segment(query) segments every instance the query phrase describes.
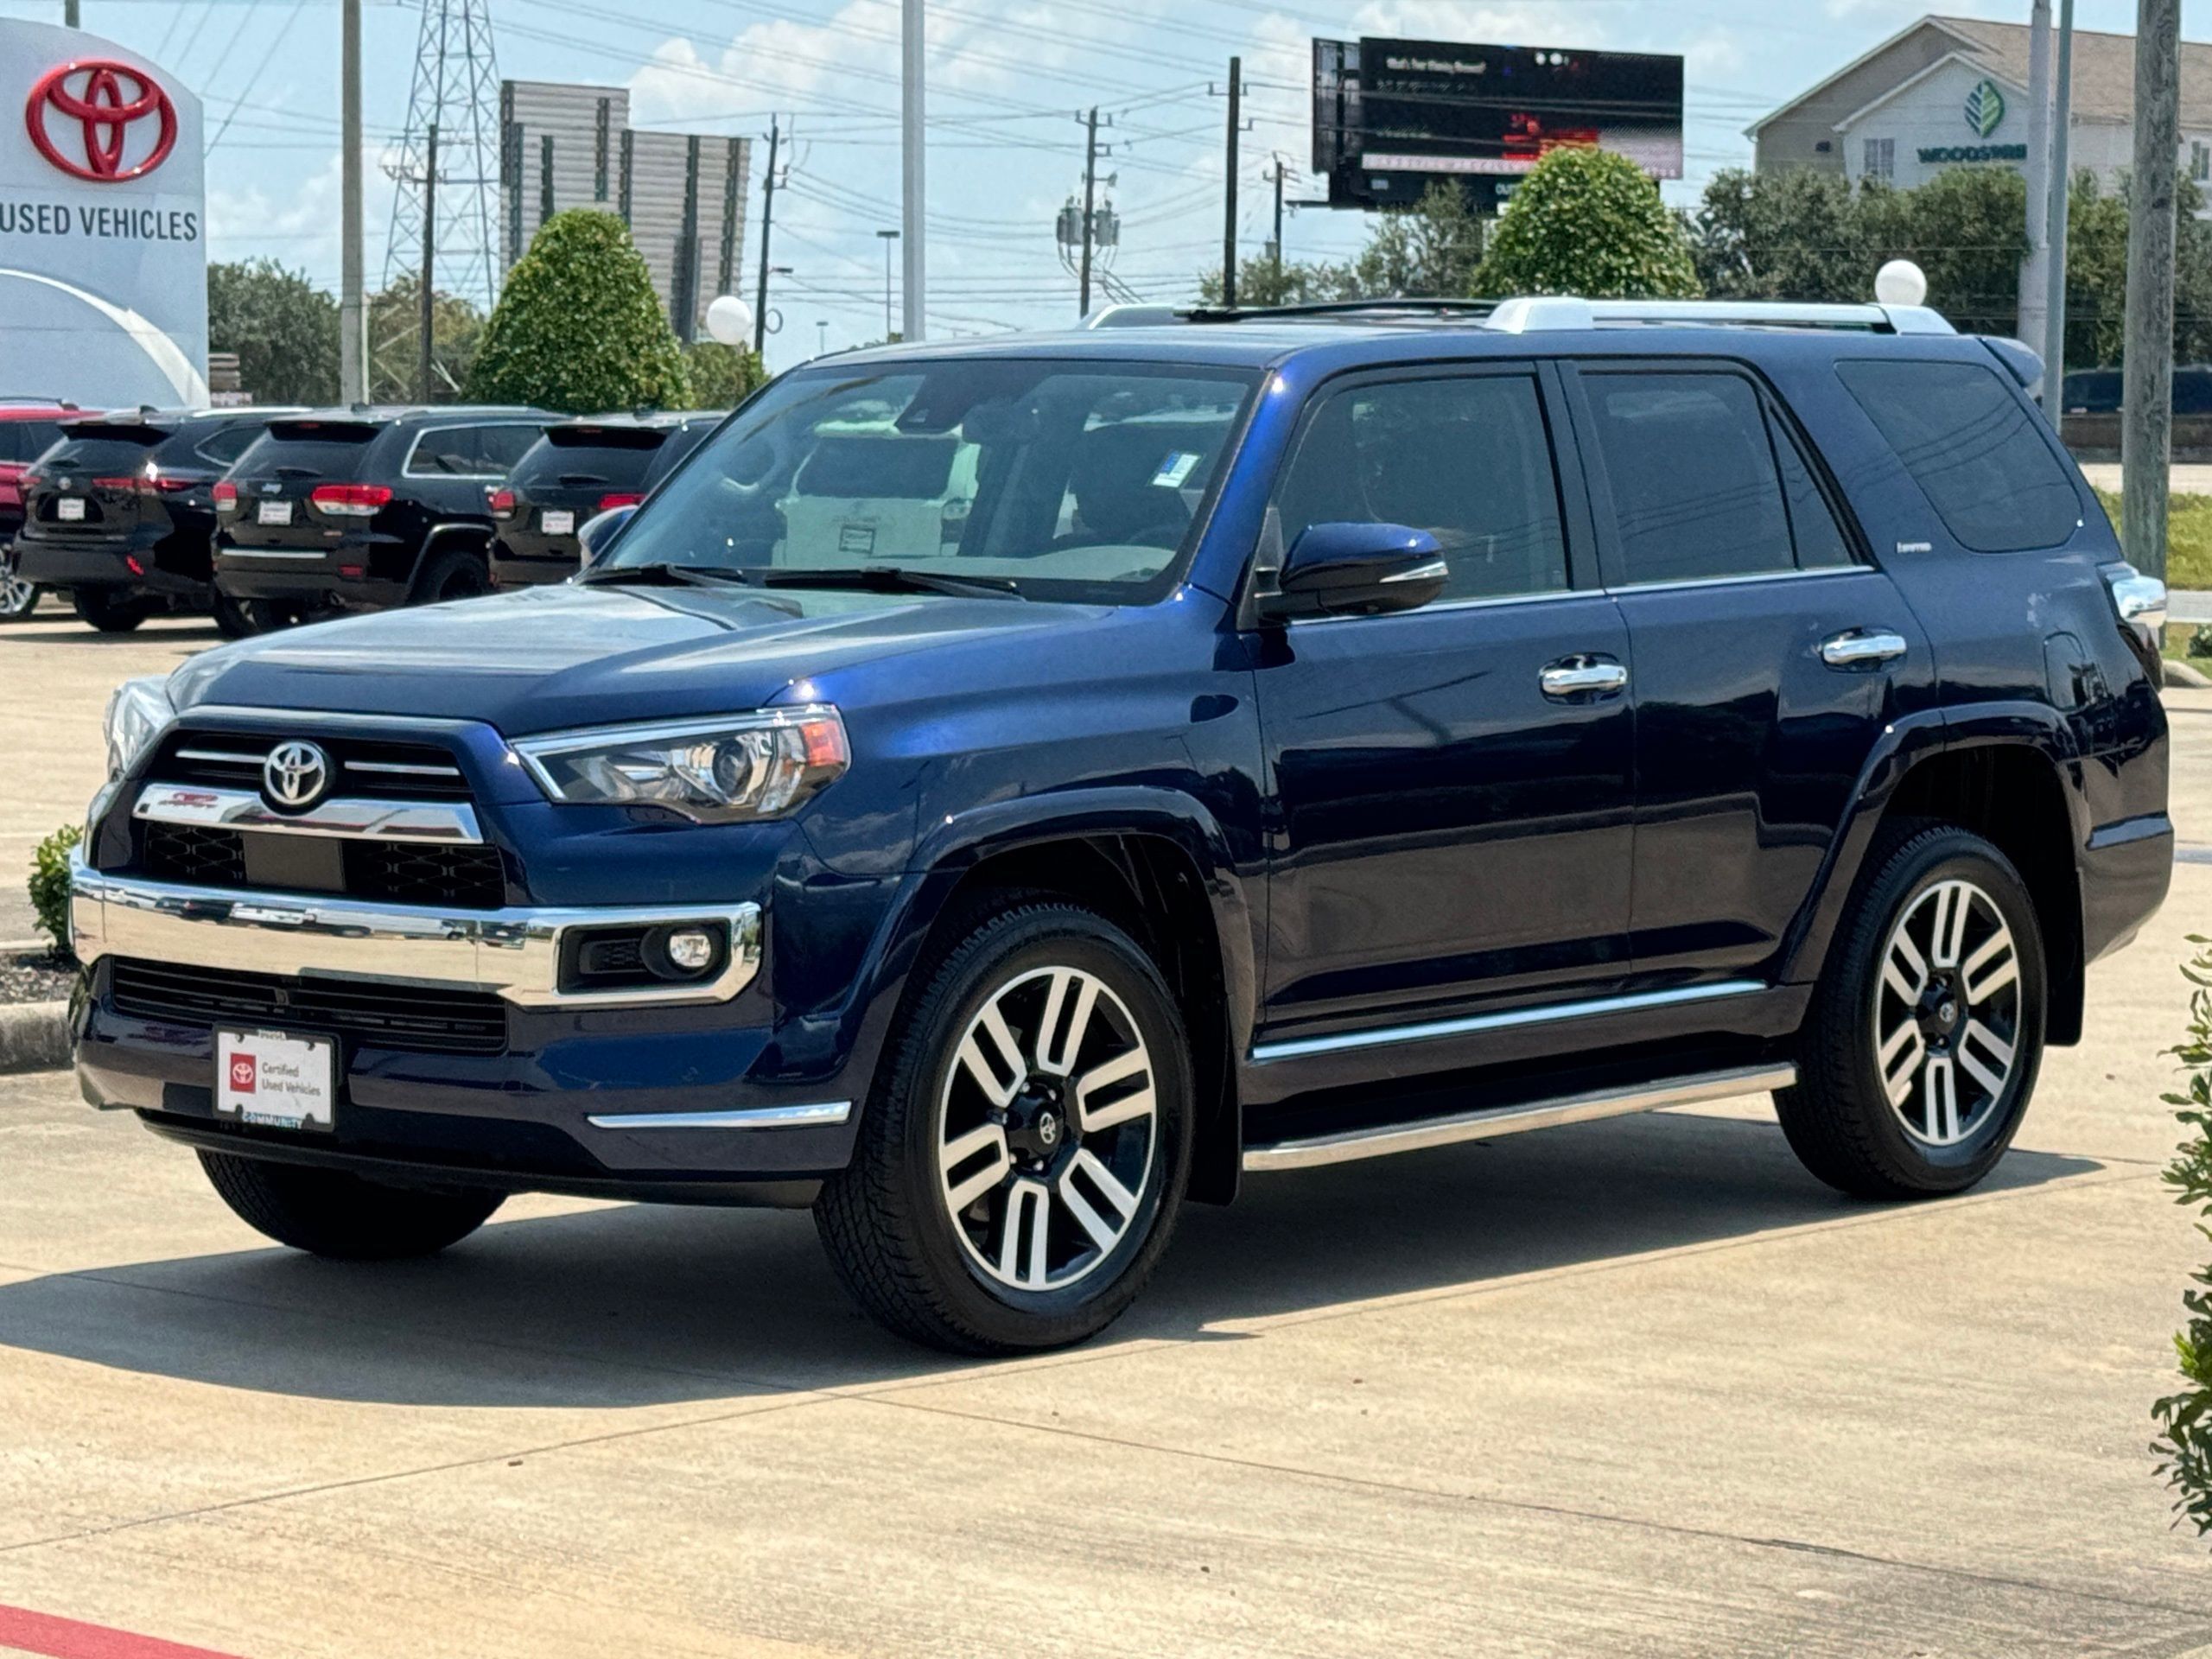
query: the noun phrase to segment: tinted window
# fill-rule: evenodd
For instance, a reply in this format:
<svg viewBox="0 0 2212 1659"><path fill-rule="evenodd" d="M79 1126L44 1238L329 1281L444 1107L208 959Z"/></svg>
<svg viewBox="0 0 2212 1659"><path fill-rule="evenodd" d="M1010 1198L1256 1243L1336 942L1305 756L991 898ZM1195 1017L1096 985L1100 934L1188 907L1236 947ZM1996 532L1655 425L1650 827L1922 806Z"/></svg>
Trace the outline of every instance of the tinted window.
<svg viewBox="0 0 2212 1659"><path fill-rule="evenodd" d="M268 477L284 468L291 476L345 479L360 474L368 449L381 429L372 425L350 423L302 421L273 423L241 458L235 469L240 476Z"/></svg>
<svg viewBox="0 0 2212 1659"><path fill-rule="evenodd" d="M557 444L549 438L534 445L512 472L512 483L523 488L548 484L563 484L575 487L603 486L629 490L639 485L657 449L628 442L607 444L567 442Z"/></svg>
<svg viewBox="0 0 2212 1659"><path fill-rule="evenodd" d="M1608 478L1628 583L1694 581L1788 570L1795 564L1780 480L1758 396L1749 383L1732 374L1640 373L1587 375L1597 442Z"/></svg>
<svg viewBox="0 0 2212 1659"><path fill-rule="evenodd" d="M101 429L79 435L66 435L55 453L54 466L86 472L122 474L133 472L147 461L150 449L165 435L145 428Z"/></svg>
<svg viewBox="0 0 2212 1659"><path fill-rule="evenodd" d="M478 449L480 472L505 474L539 441L543 429L530 425L500 425L480 429Z"/></svg>
<svg viewBox="0 0 2212 1659"><path fill-rule="evenodd" d="M468 476L484 470L480 456L480 429L472 427L429 428L419 433L404 468L409 474L421 476Z"/></svg>
<svg viewBox="0 0 2212 1659"><path fill-rule="evenodd" d="M1963 363L1862 360L1838 364L1840 377L1919 485L1952 535L1966 547L1986 551L2048 547L2067 541L2079 521L2082 508L2072 481L2049 448L2025 404L1995 370Z"/></svg>
<svg viewBox="0 0 2212 1659"><path fill-rule="evenodd" d="M255 422L241 420L226 423L199 443L197 453L205 460L216 466L226 467L238 460L259 435L261 429Z"/></svg>
<svg viewBox="0 0 2212 1659"><path fill-rule="evenodd" d="M1802 569L1834 568L1854 563L1853 555L1831 508L1817 486L1794 436L1777 423L1770 422L1783 481L1798 567Z"/></svg>
<svg viewBox="0 0 2212 1659"><path fill-rule="evenodd" d="M1451 572L1445 599L1492 597L1565 589L1568 580L1554 466L1535 381L1526 376L1500 375L1399 382L1350 389L1330 397L1318 408L1279 486L1276 505L1285 549L1312 523L1340 522L1394 523L1427 531L1440 543Z"/></svg>
<svg viewBox="0 0 2212 1659"><path fill-rule="evenodd" d="M671 431L655 453L643 480L643 487L649 489L671 471L716 429L717 421L707 420L687 423Z"/></svg>

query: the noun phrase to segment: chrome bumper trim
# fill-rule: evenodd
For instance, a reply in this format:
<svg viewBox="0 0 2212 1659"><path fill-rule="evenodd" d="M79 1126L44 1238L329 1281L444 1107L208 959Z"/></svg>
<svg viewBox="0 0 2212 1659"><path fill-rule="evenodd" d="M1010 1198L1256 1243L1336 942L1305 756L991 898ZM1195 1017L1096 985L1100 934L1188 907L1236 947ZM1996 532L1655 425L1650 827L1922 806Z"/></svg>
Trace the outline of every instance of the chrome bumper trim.
<svg viewBox="0 0 2212 1659"><path fill-rule="evenodd" d="M749 1129L837 1126L848 1122L854 1104L849 1101L831 1102L706 1111L660 1113L626 1113L592 1115L586 1119L593 1127L605 1130L715 1129Z"/></svg>
<svg viewBox="0 0 2212 1659"><path fill-rule="evenodd" d="M474 809L464 804L423 803L343 798L327 800L303 812L286 814L270 808L255 791L156 783L143 787L133 806L132 817L144 822L236 829L283 835L382 839L439 845L481 845L484 840Z"/></svg>
<svg viewBox="0 0 2212 1659"><path fill-rule="evenodd" d="M101 874L77 861L72 868L70 929L74 951L87 968L109 955L237 971L385 981L493 992L521 1007L585 1008L710 1003L728 1001L753 981L760 962L761 912L757 903L704 906L516 908L473 912L363 902L340 897L197 887ZM710 982L588 992L563 992L558 988L563 934L575 928L721 921L729 929L728 965Z"/></svg>

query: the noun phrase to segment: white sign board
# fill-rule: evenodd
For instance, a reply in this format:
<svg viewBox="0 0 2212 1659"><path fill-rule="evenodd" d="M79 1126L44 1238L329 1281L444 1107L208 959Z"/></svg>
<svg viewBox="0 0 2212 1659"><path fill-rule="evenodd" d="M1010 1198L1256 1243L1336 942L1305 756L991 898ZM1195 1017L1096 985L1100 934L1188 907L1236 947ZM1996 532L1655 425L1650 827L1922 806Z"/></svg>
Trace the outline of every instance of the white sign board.
<svg viewBox="0 0 2212 1659"><path fill-rule="evenodd" d="M166 72L127 49L80 31L28 21L0 20L0 396L59 396L86 406L201 404L207 401L206 211L200 101Z"/></svg>

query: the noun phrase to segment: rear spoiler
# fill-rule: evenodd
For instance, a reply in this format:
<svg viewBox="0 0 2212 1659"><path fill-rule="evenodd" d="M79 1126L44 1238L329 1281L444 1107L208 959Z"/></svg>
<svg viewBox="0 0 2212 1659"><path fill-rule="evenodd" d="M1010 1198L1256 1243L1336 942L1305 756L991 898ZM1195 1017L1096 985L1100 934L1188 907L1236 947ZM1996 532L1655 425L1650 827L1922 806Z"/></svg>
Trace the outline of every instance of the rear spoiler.
<svg viewBox="0 0 2212 1659"><path fill-rule="evenodd" d="M156 444L173 435L177 428L137 420L118 419L97 416L80 419L64 418L59 423L65 440L95 439L134 442L145 446Z"/></svg>

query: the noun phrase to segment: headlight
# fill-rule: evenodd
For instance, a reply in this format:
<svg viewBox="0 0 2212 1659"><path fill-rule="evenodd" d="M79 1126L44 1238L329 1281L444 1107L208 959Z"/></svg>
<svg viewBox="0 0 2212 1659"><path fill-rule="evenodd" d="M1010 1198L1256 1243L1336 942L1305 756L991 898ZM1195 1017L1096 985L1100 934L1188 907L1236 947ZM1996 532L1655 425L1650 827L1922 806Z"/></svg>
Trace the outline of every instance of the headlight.
<svg viewBox="0 0 2212 1659"><path fill-rule="evenodd" d="M845 732L836 709L813 704L679 724L606 728L519 740L512 746L547 793L555 800L574 803L655 804L701 822L722 823L775 817L791 810L845 772L849 757Z"/></svg>
<svg viewBox="0 0 2212 1659"><path fill-rule="evenodd" d="M162 677L144 677L124 681L111 696L105 719L109 781L112 782L122 777L175 719L176 712Z"/></svg>

